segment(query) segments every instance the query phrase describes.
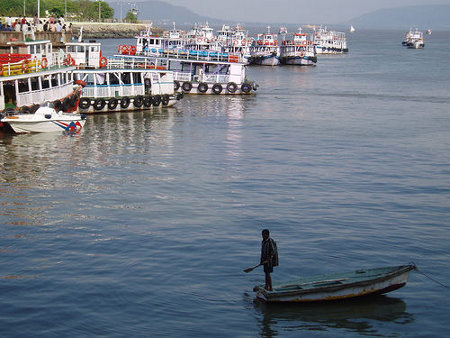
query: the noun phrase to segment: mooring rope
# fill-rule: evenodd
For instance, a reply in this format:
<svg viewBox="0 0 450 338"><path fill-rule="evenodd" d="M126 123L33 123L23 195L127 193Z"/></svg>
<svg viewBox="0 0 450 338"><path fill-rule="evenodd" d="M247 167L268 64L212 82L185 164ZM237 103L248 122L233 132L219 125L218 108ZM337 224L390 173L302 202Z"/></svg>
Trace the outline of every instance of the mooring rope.
<svg viewBox="0 0 450 338"><path fill-rule="evenodd" d="M450 289L450 286L447 285L442 283L434 278L431 277L418 268L418 266L416 264L412 263L415 267L415 270L432 281L440 285L445 288Z"/></svg>

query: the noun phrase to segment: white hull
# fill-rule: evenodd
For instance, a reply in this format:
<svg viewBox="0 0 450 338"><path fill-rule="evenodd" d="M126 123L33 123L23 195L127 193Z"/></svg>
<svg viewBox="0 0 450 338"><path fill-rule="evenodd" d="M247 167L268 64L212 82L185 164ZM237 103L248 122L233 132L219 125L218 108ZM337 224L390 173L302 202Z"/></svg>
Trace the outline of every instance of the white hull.
<svg viewBox="0 0 450 338"><path fill-rule="evenodd" d="M315 62L311 59L307 59L303 57L284 57L286 58L282 58L282 63L286 64L287 65L291 65L310 66L314 66L315 64Z"/></svg>
<svg viewBox="0 0 450 338"><path fill-rule="evenodd" d="M79 133L84 126L86 120L84 116L74 113L67 113L57 112L51 108L44 107L39 109L35 114L20 114L11 116L7 116L2 119L1 122L6 123L17 133L32 133L55 132L72 132Z"/></svg>
<svg viewBox="0 0 450 338"><path fill-rule="evenodd" d="M280 60L279 57L275 56L252 56L251 63L252 64L256 65L271 66L276 66L280 64Z"/></svg>

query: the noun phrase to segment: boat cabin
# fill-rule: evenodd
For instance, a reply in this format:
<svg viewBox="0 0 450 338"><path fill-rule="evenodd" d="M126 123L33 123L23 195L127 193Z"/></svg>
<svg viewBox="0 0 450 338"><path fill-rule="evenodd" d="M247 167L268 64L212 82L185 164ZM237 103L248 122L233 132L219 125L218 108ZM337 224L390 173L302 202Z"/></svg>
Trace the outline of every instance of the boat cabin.
<svg viewBox="0 0 450 338"><path fill-rule="evenodd" d="M30 54L32 60L42 61L45 57L49 66L53 65L53 53L52 44L50 40L37 40L35 41L11 41L7 42L8 47L9 46L11 54Z"/></svg>
<svg viewBox="0 0 450 338"><path fill-rule="evenodd" d="M74 42L66 43L66 49L65 51L66 55L70 55L74 61L74 65L85 67L89 67L98 68L100 65L100 60L102 57L101 46L100 42L91 41L89 42Z"/></svg>
<svg viewBox="0 0 450 338"><path fill-rule="evenodd" d="M16 72L15 75L4 76L0 76L0 110L10 107L13 108L25 106L30 106L36 104L41 104L47 101L53 101L69 95L73 90L73 74L72 72L75 67L66 67L65 72L59 68L42 70L28 73L24 72Z"/></svg>

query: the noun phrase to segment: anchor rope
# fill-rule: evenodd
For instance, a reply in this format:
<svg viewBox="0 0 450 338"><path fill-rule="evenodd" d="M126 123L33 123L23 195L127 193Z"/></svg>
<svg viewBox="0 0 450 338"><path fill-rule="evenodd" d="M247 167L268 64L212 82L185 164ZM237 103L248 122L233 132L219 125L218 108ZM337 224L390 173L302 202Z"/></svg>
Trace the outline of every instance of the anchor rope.
<svg viewBox="0 0 450 338"><path fill-rule="evenodd" d="M434 278L433 278L425 273L421 270L413 263L415 267L415 270L427 278L436 283L440 285L445 288L450 289L450 286L446 285L447 284L442 283Z"/></svg>

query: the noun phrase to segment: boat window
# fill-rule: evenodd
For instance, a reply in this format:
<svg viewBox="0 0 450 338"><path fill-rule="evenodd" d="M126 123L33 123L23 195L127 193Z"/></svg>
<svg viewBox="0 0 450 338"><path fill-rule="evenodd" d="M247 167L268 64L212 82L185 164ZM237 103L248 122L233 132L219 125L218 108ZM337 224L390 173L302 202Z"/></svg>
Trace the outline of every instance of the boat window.
<svg viewBox="0 0 450 338"><path fill-rule="evenodd" d="M29 90L28 81L26 80L24 81L19 81L19 88L18 86L19 93L28 92Z"/></svg>
<svg viewBox="0 0 450 338"><path fill-rule="evenodd" d="M51 74L51 81L52 87L54 87L58 86L58 83L57 74L53 74L52 76Z"/></svg>
<svg viewBox="0 0 450 338"><path fill-rule="evenodd" d="M142 84L141 73L133 73L133 83L136 84Z"/></svg>
<svg viewBox="0 0 450 338"><path fill-rule="evenodd" d="M87 74L85 80L86 84L92 86L94 85L94 74Z"/></svg>
<svg viewBox="0 0 450 338"><path fill-rule="evenodd" d="M50 87L50 85L49 76L48 76L44 78L42 82L42 88L45 89Z"/></svg>
<svg viewBox="0 0 450 338"><path fill-rule="evenodd" d="M115 85L119 84L119 78L115 75L117 74L110 73L109 76L109 82L111 85Z"/></svg>
<svg viewBox="0 0 450 338"><path fill-rule="evenodd" d="M130 73L124 73L121 75L121 79L123 83L124 84L131 84L131 78Z"/></svg>
<svg viewBox="0 0 450 338"><path fill-rule="evenodd" d="M39 90L39 82L37 77L33 77L32 79L31 77L31 90Z"/></svg>

